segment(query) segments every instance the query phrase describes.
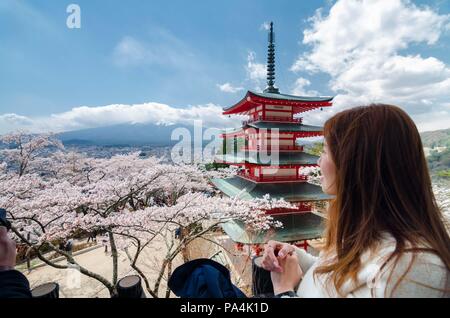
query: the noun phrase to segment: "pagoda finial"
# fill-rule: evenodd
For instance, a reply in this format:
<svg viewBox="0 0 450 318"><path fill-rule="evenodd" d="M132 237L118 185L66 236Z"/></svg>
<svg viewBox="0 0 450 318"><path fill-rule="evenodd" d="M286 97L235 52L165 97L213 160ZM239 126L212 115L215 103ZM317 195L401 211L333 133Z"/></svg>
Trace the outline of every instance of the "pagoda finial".
<svg viewBox="0 0 450 318"><path fill-rule="evenodd" d="M264 92L271 93L279 93L279 89L274 87L275 81L275 35L273 31L273 22L271 22L270 25L270 30L268 40L268 48L267 71L267 87L264 91Z"/></svg>

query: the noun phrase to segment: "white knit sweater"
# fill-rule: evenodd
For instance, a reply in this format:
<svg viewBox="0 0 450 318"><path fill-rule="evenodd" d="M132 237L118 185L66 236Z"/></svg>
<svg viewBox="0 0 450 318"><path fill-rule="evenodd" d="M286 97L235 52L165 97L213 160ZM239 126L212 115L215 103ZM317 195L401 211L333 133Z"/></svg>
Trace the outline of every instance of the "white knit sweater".
<svg viewBox="0 0 450 318"><path fill-rule="evenodd" d="M386 234L376 250L364 253L361 258L362 266L357 275L356 285L350 281L345 282L341 289L344 297L357 297L361 298L376 297L408 297L412 298L433 297L449 297L449 272L440 258L434 254L426 252L418 252L412 266L405 277L400 282L392 295L391 293L399 278L404 274L410 263L413 253L405 253L394 268L392 260L380 271L381 266L395 249L395 241L393 237ZM333 284L326 286L326 274L313 276L314 269L327 260L323 252L317 257L313 256L302 249L297 248L296 252L300 266L304 274L303 278L297 290L298 297L308 298L339 297ZM447 292L441 290L446 288Z"/></svg>

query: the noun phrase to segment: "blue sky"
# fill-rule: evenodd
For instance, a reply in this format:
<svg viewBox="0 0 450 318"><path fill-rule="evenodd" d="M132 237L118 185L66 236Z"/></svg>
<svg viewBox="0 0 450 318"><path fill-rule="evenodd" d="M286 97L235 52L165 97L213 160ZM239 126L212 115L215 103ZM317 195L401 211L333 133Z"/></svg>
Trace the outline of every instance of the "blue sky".
<svg viewBox="0 0 450 318"><path fill-rule="evenodd" d="M334 111L309 116L312 123L319 123L335 112L355 104L376 101L392 102L404 106L422 130L450 127L450 88L450 0L416 1L375 1L371 0L307 1L282 0L277 2L260 0L196 1L85 0L73 1L25 1L1 0L0 5L0 133L20 128L32 130L68 130L119 123L123 121L153 121L174 122L186 119L186 110L180 113L176 109L192 109L192 119L200 118L218 125L228 123L212 117L220 117L220 108L236 103L248 89L263 89L267 39L266 23L274 20L276 36L276 85L285 93L328 95L338 96ZM67 6L72 3L79 5L81 12L81 29L70 29L66 27ZM304 36L305 29L310 36Z"/></svg>

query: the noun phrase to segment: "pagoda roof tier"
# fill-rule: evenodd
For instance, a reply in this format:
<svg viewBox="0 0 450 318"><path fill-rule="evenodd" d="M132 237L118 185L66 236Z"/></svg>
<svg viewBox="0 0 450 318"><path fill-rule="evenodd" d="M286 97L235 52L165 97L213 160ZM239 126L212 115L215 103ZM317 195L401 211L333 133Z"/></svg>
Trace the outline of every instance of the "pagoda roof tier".
<svg viewBox="0 0 450 318"><path fill-rule="evenodd" d="M294 123L289 123L269 122L260 121L258 122L248 123L247 125L254 128L259 129L266 129L268 130L273 129L277 129L281 132L323 132L323 127L319 126L306 125L302 124Z"/></svg>
<svg viewBox="0 0 450 318"><path fill-rule="evenodd" d="M265 194L269 194L271 198L280 199L282 198L289 202L320 201L333 199L333 196L323 193L321 187L304 182L278 183L255 183L235 175L234 177L225 179L212 179L211 182L221 191L230 197L234 197L238 196L239 199L248 200L256 198L263 198Z"/></svg>
<svg viewBox="0 0 450 318"><path fill-rule="evenodd" d="M310 213L304 213L274 216L274 219L282 222L284 228L278 228L267 231L263 231L256 233L249 232L243 222L238 220L232 220L222 225L222 227L227 234L234 242L246 244L263 244L271 240L283 242L293 242L308 239L314 239L322 236L323 230L323 218L313 213L309 212Z"/></svg>
<svg viewBox="0 0 450 318"><path fill-rule="evenodd" d="M334 97L311 97L290 95L286 94L265 92L261 93L249 90L243 99L233 106L223 109L223 115L243 113L259 105L268 103L276 105L290 106L294 106L294 113L297 113L309 110L313 108L322 107L327 107L332 105L331 102Z"/></svg>
<svg viewBox="0 0 450 318"><path fill-rule="evenodd" d="M272 159L268 153L266 155L262 156L260 152L250 151L246 151L244 152L238 152L234 154L216 155L215 158L218 162L221 162L231 164L243 164L248 163L252 164L273 166L290 165L316 165L319 158L318 156L313 155L303 152L278 152L278 161L274 161L266 162L270 159ZM267 151L270 151L270 147L268 147Z"/></svg>
<svg viewBox="0 0 450 318"><path fill-rule="evenodd" d="M260 121L258 122L247 123L245 126L235 129L225 130L222 135L241 135L245 130L253 128L258 130L263 129L269 131L273 129L278 129L278 132L283 133L312 133L323 134L323 127L319 126L305 125L304 124L292 123L268 122Z"/></svg>

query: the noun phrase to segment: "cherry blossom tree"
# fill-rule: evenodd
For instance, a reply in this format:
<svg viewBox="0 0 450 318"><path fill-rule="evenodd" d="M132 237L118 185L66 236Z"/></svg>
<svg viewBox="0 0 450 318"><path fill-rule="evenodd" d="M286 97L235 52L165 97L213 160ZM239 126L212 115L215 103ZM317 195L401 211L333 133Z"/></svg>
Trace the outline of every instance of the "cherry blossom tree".
<svg viewBox="0 0 450 318"><path fill-rule="evenodd" d="M282 200L272 200L268 197L247 201L223 197L215 190L209 181L211 177L232 175L236 171L229 169L207 170L203 165L163 164L157 157L141 158L138 153L115 156L111 158L89 158L78 153L65 151L61 144L53 139L53 135L26 135L20 133L2 138L2 142L10 146L0 154L6 161L0 165L0 206L7 209L13 232L18 240L33 250L40 260L53 267L63 269L75 266L83 274L103 284L113 297L118 279L118 250L124 250L130 261L130 267L143 279L147 292L154 297L158 297L159 286L164 275L170 276L173 261L194 239L202 237L214 230L222 223L234 219L241 219L250 231L263 231L282 225L264 212L274 208L291 208L290 204ZM58 242L71 238L79 234L94 232L104 233L108 236L112 259L112 278L107 278L80 265L73 256L59 247ZM167 242L168 248L160 266L157 280L151 283L138 263L143 251L157 239L162 239ZM64 256L69 264L65 265L54 261L46 251L48 249L56 255ZM181 229L182 236L175 240L176 229ZM22 233L33 233L32 240Z"/></svg>
<svg viewBox="0 0 450 318"><path fill-rule="evenodd" d="M321 179L320 181L321 175L321 171L319 166L309 166L305 167L301 167L299 170L299 174L307 177L308 184L309 183L310 183L314 185L320 185L321 183Z"/></svg>
<svg viewBox="0 0 450 318"><path fill-rule="evenodd" d="M2 150L2 154L7 162L15 169L20 176L27 172L31 165L39 165L44 156L45 152L53 148L62 149L64 148L61 142L51 133L34 135L23 131L18 132L5 135L0 138L0 142L11 147Z"/></svg>
<svg viewBox="0 0 450 318"><path fill-rule="evenodd" d="M436 199L437 202L442 212L445 224L446 224L448 231L450 231L450 189L448 185L448 180L447 183L441 181L435 181L433 184L433 191L435 195Z"/></svg>

